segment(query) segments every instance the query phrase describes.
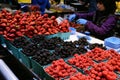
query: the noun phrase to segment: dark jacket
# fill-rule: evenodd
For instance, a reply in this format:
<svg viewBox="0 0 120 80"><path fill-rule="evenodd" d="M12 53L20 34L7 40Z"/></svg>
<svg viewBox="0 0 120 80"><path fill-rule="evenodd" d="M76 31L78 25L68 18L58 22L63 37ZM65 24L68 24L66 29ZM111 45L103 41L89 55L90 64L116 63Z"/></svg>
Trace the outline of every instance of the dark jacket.
<svg viewBox="0 0 120 80"><path fill-rule="evenodd" d="M108 14L110 15L103 13L105 12L101 12L97 11L95 12L87 13L79 14L81 13L76 13L78 18L83 18L88 20L87 24L85 26L86 29L91 32L91 34L95 36L96 37L101 38L99 39L103 39L112 35L113 35L113 29L115 28L116 24L116 19L115 15Z"/></svg>

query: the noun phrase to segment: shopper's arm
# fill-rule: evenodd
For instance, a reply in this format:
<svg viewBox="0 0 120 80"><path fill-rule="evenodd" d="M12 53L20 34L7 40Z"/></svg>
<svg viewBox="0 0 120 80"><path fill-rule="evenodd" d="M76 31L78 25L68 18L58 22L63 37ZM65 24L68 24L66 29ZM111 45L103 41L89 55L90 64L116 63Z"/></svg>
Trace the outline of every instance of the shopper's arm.
<svg viewBox="0 0 120 80"><path fill-rule="evenodd" d="M76 15L78 18L82 18L90 20L91 19L92 19L95 13L96 12L92 12L88 13L76 13Z"/></svg>
<svg viewBox="0 0 120 80"><path fill-rule="evenodd" d="M115 16L112 16L108 17L108 19L100 26L98 26L96 25L90 21L87 22L85 26L85 28L91 32L96 33L94 34L104 35L110 31L112 29L113 29L114 26L115 28L116 20Z"/></svg>

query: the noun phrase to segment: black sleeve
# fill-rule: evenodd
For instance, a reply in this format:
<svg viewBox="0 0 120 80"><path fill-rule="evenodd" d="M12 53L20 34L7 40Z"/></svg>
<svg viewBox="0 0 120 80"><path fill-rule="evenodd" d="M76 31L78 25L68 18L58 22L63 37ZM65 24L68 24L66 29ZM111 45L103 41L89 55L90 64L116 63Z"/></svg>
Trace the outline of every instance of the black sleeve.
<svg viewBox="0 0 120 80"><path fill-rule="evenodd" d="M17 0L10 0L11 2L11 8L14 9L20 9L20 5Z"/></svg>

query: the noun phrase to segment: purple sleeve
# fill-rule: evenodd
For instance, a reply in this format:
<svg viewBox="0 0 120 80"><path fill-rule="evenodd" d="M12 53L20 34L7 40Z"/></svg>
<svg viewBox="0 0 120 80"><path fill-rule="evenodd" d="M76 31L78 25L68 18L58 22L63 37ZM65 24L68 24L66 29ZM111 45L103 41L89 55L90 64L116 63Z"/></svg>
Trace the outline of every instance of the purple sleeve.
<svg viewBox="0 0 120 80"><path fill-rule="evenodd" d="M114 26L115 28L116 20L115 16L109 16L107 20L105 22L104 21L102 25L98 26L94 24L90 21L89 20L85 26L85 28L91 32L96 33L94 34L104 35L110 31L112 29L113 29Z"/></svg>
<svg viewBox="0 0 120 80"><path fill-rule="evenodd" d="M93 18L93 17L95 13L96 12L92 12L88 13L76 13L77 17L80 18L88 19L89 18Z"/></svg>

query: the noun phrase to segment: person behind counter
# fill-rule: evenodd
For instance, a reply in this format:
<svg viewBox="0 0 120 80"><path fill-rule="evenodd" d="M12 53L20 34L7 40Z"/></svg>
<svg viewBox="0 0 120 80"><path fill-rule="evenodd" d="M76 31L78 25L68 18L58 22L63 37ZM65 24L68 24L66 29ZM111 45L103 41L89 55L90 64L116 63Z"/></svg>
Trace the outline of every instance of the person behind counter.
<svg viewBox="0 0 120 80"><path fill-rule="evenodd" d="M108 37L113 35L113 30L116 24L116 18L114 14L114 13L116 9L116 7L115 0L97 0L97 10L93 12L87 13L76 13L69 16L68 20L71 21L72 21L76 18L78 18L78 20L76 22L79 24L83 24L85 29L90 32L90 34L100 39L104 39Z"/></svg>

